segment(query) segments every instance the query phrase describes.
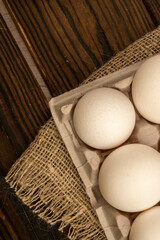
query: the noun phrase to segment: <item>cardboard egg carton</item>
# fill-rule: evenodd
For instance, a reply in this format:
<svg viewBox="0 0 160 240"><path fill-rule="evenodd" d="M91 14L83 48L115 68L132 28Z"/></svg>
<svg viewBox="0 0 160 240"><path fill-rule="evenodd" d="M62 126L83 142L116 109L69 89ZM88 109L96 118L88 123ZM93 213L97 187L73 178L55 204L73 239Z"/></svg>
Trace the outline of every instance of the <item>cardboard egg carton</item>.
<svg viewBox="0 0 160 240"><path fill-rule="evenodd" d="M97 150L90 147L83 143L77 135L74 129L72 119L75 106L78 101L84 94L93 89L101 87L110 87L115 88L121 91L129 97L132 102L131 91L131 84L135 73L142 63L141 62L120 70L114 73L98 79L92 82L77 88L51 99L50 103L49 103L52 114L58 129L73 161L85 185L87 194L90 198L91 203L96 212L108 240L127 240L132 220L136 217L136 213L129 214L129 213L122 212L114 208L106 202L99 191L98 180L99 169L103 161L109 153L113 151L113 149L109 150ZM158 150L158 145L160 136L159 131L159 125L152 124L144 119L137 113L136 116L136 125L132 134L125 144L132 143L140 143L148 145Z"/></svg>

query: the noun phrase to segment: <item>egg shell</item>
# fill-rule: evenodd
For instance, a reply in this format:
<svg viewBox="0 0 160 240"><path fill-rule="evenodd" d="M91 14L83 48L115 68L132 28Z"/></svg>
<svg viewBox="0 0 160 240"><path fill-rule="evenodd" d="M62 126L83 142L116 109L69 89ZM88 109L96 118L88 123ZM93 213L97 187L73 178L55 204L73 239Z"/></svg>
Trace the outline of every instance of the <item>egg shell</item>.
<svg viewBox="0 0 160 240"><path fill-rule="evenodd" d="M143 117L152 122L160 124L160 55L157 55L151 58L150 58L143 63L137 71L134 77L132 87L132 95L134 103L138 111Z"/></svg>
<svg viewBox="0 0 160 240"><path fill-rule="evenodd" d="M134 221L132 225L130 233L129 240L160 240L160 206L156 206L139 214Z"/></svg>
<svg viewBox="0 0 160 240"><path fill-rule="evenodd" d="M79 137L88 145L94 148L101 149L106 149L113 148L120 145L128 139L132 132L134 128L135 124L135 111L133 106L130 100L121 92L115 89L109 88L97 88L85 94L78 102L75 108L73 119L74 127Z"/></svg>
<svg viewBox="0 0 160 240"><path fill-rule="evenodd" d="M128 235L130 228L129 220L135 219L138 213L129 213L120 211L114 208L105 201L101 194L99 190L98 181L98 176L100 167L103 161L106 157L113 150L109 150L103 151L92 148L85 144L79 139L75 133L72 120L73 116L73 112L76 104L79 99L86 93L91 90L100 87L110 87L117 88L124 91L127 91L127 95L131 96L129 83L132 82L127 79L133 80L132 79L135 73L142 63L141 62L134 65L132 65L115 73L107 75L100 79L98 79L84 86L84 85L56 97L51 100L50 105L51 110L58 129L63 139L72 158L74 164L78 172L82 179L84 184L91 203L97 215L108 240L128 240ZM131 136L127 141L127 143L132 143L139 142L143 144L151 144L150 138L154 138L154 142L150 145L158 150L159 143L158 145L159 139L157 139L157 132L160 136L159 130L159 126L148 122L143 119L140 115L136 114L136 118L138 122L142 120L143 124L138 124L136 130L135 128ZM153 135L152 130L149 126L147 131L144 127L149 124L156 128L155 137ZM127 85L122 83L124 82L129 84ZM110 211L107 211L109 207ZM140 129L143 128L143 131ZM70 161L67 163L70 164ZM143 136L142 138L141 133Z"/></svg>
<svg viewBox="0 0 160 240"><path fill-rule="evenodd" d="M123 211L130 212L136 212L144 210L153 206L159 202L160 198L160 190L159 186L160 182L160 156L159 152L152 148L148 146L141 144L129 144L118 148L111 153L104 161L100 170L99 177L99 187L102 194L104 198L109 204L118 209Z"/></svg>

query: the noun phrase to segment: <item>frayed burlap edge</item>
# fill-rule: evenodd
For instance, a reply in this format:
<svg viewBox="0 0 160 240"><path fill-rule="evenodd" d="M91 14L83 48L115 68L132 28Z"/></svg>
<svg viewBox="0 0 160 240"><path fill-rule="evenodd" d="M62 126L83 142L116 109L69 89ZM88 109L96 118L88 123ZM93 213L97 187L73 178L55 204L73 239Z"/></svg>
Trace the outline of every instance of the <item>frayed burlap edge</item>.
<svg viewBox="0 0 160 240"><path fill-rule="evenodd" d="M52 225L58 221L62 221L59 228L62 232L66 226L71 226L68 233L68 237L71 239L93 239L93 236L96 236L96 239L104 239L104 234L87 197L84 186L62 141L53 119L51 118L42 128L35 139L29 147L16 162L6 177L6 180L15 191L18 197L40 217Z"/></svg>
<svg viewBox="0 0 160 240"><path fill-rule="evenodd" d="M58 132L53 119L50 119L42 128L35 139L28 148L16 162L12 167L6 177L6 180L15 191L19 198L40 217L52 225L57 222L62 221L59 228L62 232L65 227L69 226L68 237L71 239L85 239L89 240L93 239L100 240L106 238L94 210L91 206L89 199L86 194L84 186L77 172ZM95 79L113 72L121 68L137 62L160 52L160 26L157 29L147 34L142 38L136 41L123 51L119 53L83 82L87 83Z"/></svg>

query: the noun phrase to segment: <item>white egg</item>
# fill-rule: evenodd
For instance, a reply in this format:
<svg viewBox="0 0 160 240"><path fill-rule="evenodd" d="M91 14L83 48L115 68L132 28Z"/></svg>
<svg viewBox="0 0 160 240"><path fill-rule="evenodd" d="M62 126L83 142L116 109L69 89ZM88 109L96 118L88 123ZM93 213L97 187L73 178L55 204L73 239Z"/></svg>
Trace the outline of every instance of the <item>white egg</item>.
<svg viewBox="0 0 160 240"><path fill-rule="evenodd" d="M157 55L145 61L140 67L136 73L133 80L132 89L132 95L134 103L137 109L142 116L148 120L155 123L160 123L160 55Z"/></svg>
<svg viewBox="0 0 160 240"><path fill-rule="evenodd" d="M134 221L132 225L130 233L129 240L160 240L160 207L158 206L157 206L150 209L139 214L137 218Z"/></svg>
<svg viewBox="0 0 160 240"><path fill-rule="evenodd" d="M88 145L95 148L100 149L106 149L113 148L121 144L127 140L131 134L135 125L135 111L133 106L129 99L125 95L119 91L111 88L98 88L88 92L80 99L75 108L73 117L73 121L74 127L79 137Z"/></svg>
<svg viewBox="0 0 160 240"><path fill-rule="evenodd" d="M140 144L129 144L118 148L111 153L104 161L100 170L99 177L99 187L103 197L109 204L118 209L123 211L130 212L136 212L144 210L153 206L160 200L160 154L154 149L148 146Z"/></svg>

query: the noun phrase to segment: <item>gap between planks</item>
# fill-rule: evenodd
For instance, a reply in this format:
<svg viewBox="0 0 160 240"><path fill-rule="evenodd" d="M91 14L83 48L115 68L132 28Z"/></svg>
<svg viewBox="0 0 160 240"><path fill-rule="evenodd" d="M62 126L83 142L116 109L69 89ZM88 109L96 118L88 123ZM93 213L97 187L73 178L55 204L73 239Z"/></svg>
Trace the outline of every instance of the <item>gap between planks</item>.
<svg viewBox="0 0 160 240"><path fill-rule="evenodd" d="M2 0L0 0L0 12L2 15L10 31L18 45L18 46L24 57L32 72L41 88L48 101L50 101L50 100L52 97L47 86L44 81L31 55L22 38L16 27L16 26L13 21L9 13Z"/></svg>

